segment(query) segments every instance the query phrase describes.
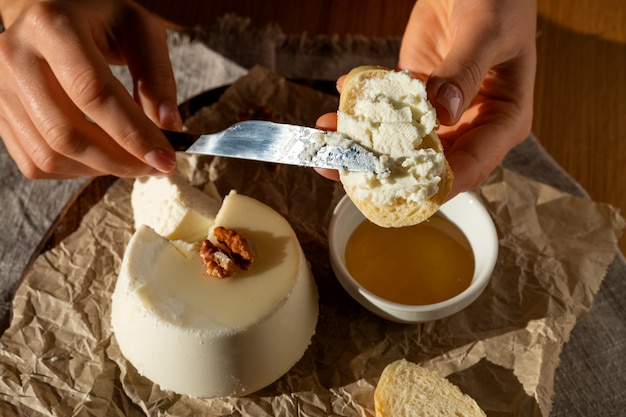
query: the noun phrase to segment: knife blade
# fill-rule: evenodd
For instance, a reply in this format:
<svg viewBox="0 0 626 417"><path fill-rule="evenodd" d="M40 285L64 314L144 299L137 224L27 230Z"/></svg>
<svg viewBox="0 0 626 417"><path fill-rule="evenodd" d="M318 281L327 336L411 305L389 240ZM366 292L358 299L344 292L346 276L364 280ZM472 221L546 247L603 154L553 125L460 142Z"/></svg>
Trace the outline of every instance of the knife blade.
<svg viewBox="0 0 626 417"><path fill-rule="evenodd" d="M387 170L379 156L354 142L344 135L303 126L255 120L237 122L225 130L216 133L199 135L185 132L177 132L162 130L176 151L191 153L236 158L293 165L331 169L345 169L351 171L367 171L379 173Z"/></svg>

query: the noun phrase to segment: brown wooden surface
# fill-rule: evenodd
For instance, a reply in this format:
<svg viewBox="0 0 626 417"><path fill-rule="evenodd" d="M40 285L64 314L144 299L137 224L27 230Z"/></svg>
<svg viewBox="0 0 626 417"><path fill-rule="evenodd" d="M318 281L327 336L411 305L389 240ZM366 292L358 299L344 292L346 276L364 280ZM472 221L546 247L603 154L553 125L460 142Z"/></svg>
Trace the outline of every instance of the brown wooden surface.
<svg viewBox="0 0 626 417"><path fill-rule="evenodd" d="M621 0L581 0L574 2L563 0L540 0L539 4L538 38L538 65L533 130L545 148L564 169L585 188L594 200L609 203L621 209L622 215L626 216L626 3ZM622 253L626 253L626 236L622 236L620 247Z"/></svg>
<svg viewBox="0 0 626 417"><path fill-rule="evenodd" d="M538 58L533 131L547 150L562 167L587 190L595 201L609 203L619 208L626 215L626 108L626 2L618 0L538 0L538 34L537 38ZM160 0L138 0L168 21L178 25L211 24L217 16L228 12L251 18L252 25L261 26L269 22L276 22L286 33L333 34L361 34L371 36L398 36L402 33L414 0L350 0L336 1L326 0L306 1L280 0L187 1L184 8L175 2ZM620 245L622 251L626 253L626 237L622 237Z"/></svg>

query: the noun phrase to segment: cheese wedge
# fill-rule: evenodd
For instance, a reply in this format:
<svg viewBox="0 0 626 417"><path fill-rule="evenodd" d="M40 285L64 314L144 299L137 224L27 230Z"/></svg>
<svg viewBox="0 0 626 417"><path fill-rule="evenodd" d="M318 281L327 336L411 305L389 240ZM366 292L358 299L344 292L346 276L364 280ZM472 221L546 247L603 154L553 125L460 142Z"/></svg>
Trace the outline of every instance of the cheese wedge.
<svg viewBox="0 0 626 417"><path fill-rule="evenodd" d="M221 199L211 183L204 191L194 187L179 175L175 174L167 177L146 177L135 180L131 194L131 205L133 209L136 230L142 225L148 225L160 235L171 240L183 240L189 242L199 241L207 236L208 230L213 223L221 204Z"/></svg>
<svg viewBox="0 0 626 417"><path fill-rule="evenodd" d="M304 354L315 331L318 314L318 299L315 283L294 231L281 215L266 205L247 196L231 193L225 198L213 224L235 230L251 243L255 259L248 270L240 270L230 278L218 278L208 275L199 254L199 243L166 240L145 224L139 227L127 247L112 302L112 327L122 353L140 373L165 389L193 397L216 397L247 394L267 386L288 371Z"/></svg>

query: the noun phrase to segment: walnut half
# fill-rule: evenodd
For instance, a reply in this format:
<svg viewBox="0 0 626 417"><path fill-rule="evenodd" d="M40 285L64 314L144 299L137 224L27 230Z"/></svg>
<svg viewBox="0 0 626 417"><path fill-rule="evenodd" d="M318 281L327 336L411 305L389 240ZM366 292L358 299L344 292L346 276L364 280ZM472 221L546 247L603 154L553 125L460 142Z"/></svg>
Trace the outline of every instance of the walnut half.
<svg viewBox="0 0 626 417"><path fill-rule="evenodd" d="M205 239L202 243L199 254L209 275L220 278L227 278L234 275L237 267L243 270L247 270L253 260L253 257L250 245L244 237L232 229L227 229L223 227L215 227L214 234L217 240L223 247L219 247L215 245L209 240Z"/></svg>
<svg viewBox="0 0 626 417"><path fill-rule="evenodd" d="M231 277L236 271L236 266L234 261L226 252L212 244L211 240L205 239L202 243L199 254L202 259L208 274L220 278L224 278Z"/></svg>
<svg viewBox="0 0 626 417"><path fill-rule="evenodd" d="M252 252L249 243L242 235L231 229L227 229L221 226L214 229L214 234L217 240L228 249L237 266L243 270L247 270L253 260Z"/></svg>

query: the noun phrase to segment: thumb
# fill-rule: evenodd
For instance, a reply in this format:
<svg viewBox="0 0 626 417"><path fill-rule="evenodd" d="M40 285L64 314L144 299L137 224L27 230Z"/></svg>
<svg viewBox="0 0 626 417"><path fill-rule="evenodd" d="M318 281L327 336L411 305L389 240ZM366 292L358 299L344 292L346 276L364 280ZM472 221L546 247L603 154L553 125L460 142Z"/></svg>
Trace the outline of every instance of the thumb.
<svg viewBox="0 0 626 417"><path fill-rule="evenodd" d="M480 87L492 64L494 38L490 39L483 29L473 28L459 29L447 54L444 58L434 69L430 75L426 85L429 98L436 109L439 120L443 125L453 125L458 121L479 91Z"/></svg>

